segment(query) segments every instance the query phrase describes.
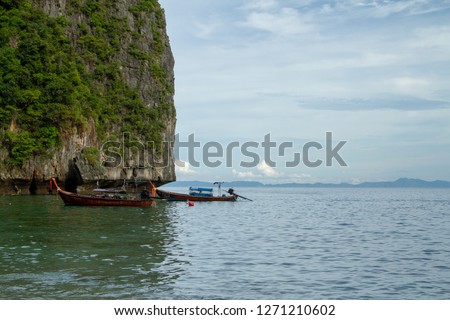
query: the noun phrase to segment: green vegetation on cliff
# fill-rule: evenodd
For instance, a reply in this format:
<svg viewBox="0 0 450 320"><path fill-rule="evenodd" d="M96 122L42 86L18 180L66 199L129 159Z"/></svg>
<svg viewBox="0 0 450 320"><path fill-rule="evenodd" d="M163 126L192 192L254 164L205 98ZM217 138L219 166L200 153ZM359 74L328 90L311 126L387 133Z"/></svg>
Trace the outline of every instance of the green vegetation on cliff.
<svg viewBox="0 0 450 320"><path fill-rule="evenodd" d="M100 140L110 139L125 131L142 140L160 142L165 121L174 116L174 107L163 98L173 94L173 87L163 66L161 57L165 45L162 39L162 31L165 26L163 11L156 0L143 0L128 10L144 26L146 17L152 14L151 29L153 40L147 51L138 48L142 33L130 29L125 18L114 15L114 1L68 0L66 7L67 14L84 17L76 24L63 17L53 18L33 6L30 1L0 0L0 146L9 152L8 162L12 165L19 165L35 155L48 156L49 151L61 147L65 136L86 131L90 117L94 120L97 135ZM147 106L139 92L127 85L122 72L123 41L124 33L131 34L130 46L124 54L144 62L140 66L148 69L153 79L152 84L161 95L157 104Z"/></svg>

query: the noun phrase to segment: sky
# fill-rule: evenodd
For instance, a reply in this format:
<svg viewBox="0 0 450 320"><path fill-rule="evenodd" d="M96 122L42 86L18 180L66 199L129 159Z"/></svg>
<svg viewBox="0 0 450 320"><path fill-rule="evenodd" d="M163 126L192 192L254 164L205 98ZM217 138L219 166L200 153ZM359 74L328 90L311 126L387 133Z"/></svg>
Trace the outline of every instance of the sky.
<svg viewBox="0 0 450 320"><path fill-rule="evenodd" d="M159 0L166 13L167 29L175 59L175 100L179 146L187 145L190 136L199 145L194 148L178 147L177 180L229 181L236 180L251 180L269 183L350 182L393 180L403 177L431 180L450 180L450 0L379 1L241 0L218 1L202 0ZM332 139L327 141L327 131Z"/></svg>

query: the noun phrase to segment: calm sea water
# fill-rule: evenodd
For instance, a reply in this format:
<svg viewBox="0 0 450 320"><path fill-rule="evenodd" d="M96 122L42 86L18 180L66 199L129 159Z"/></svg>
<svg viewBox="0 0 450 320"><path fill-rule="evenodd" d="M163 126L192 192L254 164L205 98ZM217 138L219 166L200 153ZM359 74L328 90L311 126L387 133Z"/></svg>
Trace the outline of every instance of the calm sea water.
<svg viewBox="0 0 450 320"><path fill-rule="evenodd" d="M159 202L157 207L143 209L125 208L65 207L57 196L0 196L0 299L450 299L450 189L259 189L241 188L237 192L255 200L232 203L198 203L189 208L186 203Z"/></svg>

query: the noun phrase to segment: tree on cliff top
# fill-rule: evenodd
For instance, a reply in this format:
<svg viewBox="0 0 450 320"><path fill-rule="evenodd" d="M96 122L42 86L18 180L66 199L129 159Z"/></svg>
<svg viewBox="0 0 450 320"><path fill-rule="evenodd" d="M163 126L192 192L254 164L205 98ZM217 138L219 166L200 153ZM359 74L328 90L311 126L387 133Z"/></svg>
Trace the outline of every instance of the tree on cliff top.
<svg viewBox="0 0 450 320"><path fill-rule="evenodd" d="M59 148L62 144L65 136L86 130L89 118L94 119L99 139L111 138L113 128L130 132L145 141L159 142L161 138L160 133L164 125L163 120L173 115L173 107L164 102L152 107L147 106L137 92L126 84L121 73L122 63L116 58L120 49L121 34L128 29L125 21L111 15L107 1L67 1L68 12L82 14L87 20L75 26L64 17L50 17L27 1L0 0L0 146L9 152L8 164L19 166L35 155L50 156L49 151ZM173 95L173 86L165 81L167 77L158 57L162 45L158 31L161 26L155 25L154 34L155 40L150 51L145 52L131 45L128 53L138 59L145 60L161 88L162 92ZM156 17L162 12L157 1L146 0L131 8L130 12L138 16L140 11L152 11ZM68 36L68 30L74 31L76 35Z"/></svg>

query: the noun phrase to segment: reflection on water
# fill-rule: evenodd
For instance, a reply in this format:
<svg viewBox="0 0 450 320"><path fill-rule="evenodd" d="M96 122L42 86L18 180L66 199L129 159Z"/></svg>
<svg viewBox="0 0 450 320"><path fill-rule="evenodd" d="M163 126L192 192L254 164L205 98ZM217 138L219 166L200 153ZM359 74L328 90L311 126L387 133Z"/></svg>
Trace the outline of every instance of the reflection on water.
<svg viewBox="0 0 450 320"><path fill-rule="evenodd" d="M251 188L239 191L255 201L239 201L232 203L196 203L193 208L184 203L158 203L156 208L119 208L67 207L55 196L0 197L0 298L7 299L450 299L450 194L447 189L288 189Z"/></svg>
<svg viewBox="0 0 450 320"><path fill-rule="evenodd" d="M7 213L2 210L2 222L0 228L0 298L48 298L52 299L115 298L130 298L160 296L170 294L171 286L184 270L183 252L177 241L174 227L177 222L170 220L176 217L176 206L169 203L162 203L155 208L104 208L86 207L82 208L62 206L59 199L53 196L25 197L4 197L1 201L2 207L7 206Z"/></svg>

